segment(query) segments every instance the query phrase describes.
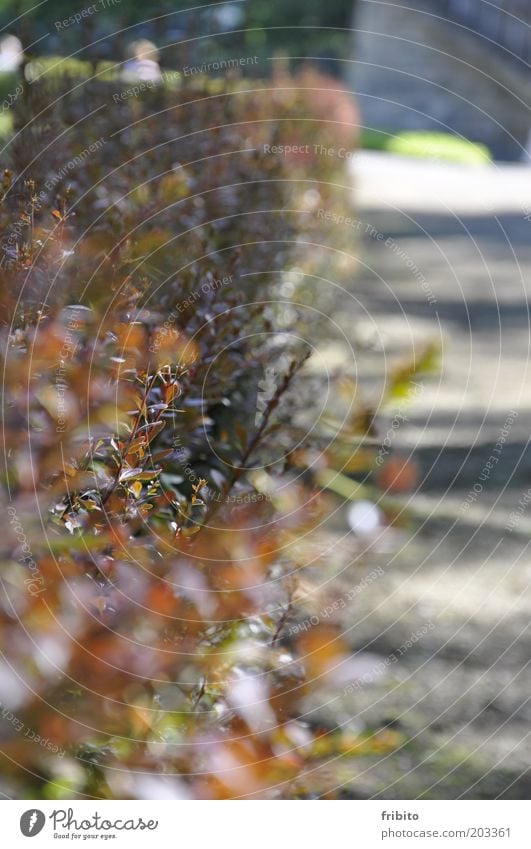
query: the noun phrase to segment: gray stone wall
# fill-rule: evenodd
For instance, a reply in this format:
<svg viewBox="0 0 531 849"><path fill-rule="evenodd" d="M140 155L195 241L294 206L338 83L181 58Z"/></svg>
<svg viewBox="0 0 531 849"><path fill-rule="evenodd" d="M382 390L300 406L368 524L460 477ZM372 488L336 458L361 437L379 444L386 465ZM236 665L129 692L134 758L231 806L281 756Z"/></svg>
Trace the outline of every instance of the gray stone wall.
<svg viewBox="0 0 531 849"><path fill-rule="evenodd" d="M518 64L505 59L502 52L440 17L441 4L428 0L417 9L406 8L398 1L358 0L353 22L352 60L348 64L347 73L359 103L363 124L366 128L387 130L418 129L451 132L487 144L496 158L514 160L522 158L531 122L531 76L518 71Z"/></svg>

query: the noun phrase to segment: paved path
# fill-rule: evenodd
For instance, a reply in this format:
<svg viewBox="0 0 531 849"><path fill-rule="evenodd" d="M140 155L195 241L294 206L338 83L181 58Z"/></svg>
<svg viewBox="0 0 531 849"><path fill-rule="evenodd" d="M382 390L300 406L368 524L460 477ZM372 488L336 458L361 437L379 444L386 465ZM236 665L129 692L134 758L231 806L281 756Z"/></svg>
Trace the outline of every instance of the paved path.
<svg viewBox="0 0 531 849"><path fill-rule="evenodd" d="M529 301L531 277L531 167L467 167L418 163L367 153L354 163L361 237L361 272L352 285L361 304L358 311L339 304L334 317L358 343L366 394L376 399L388 364L434 340L444 349L441 374L425 381L394 441L398 450L413 455L421 470L418 492L400 499L409 512L401 529L388 530L370 544L362 563L341 576L346 588L373 564L381 564L386 573L366 589L343 616L354 649L374 666L391 655L417 629L430 622L434 626L379 677L349 696L342 713L375 728L390 723L406 737L404 749L390 757L369 757L352 762L357 776L349 783L349 794L390 797L528 797L531 790L531 674L527 665L531 656L531 445L531 391ZM391 415L381 412L380 429L384 435Z"/></svg>

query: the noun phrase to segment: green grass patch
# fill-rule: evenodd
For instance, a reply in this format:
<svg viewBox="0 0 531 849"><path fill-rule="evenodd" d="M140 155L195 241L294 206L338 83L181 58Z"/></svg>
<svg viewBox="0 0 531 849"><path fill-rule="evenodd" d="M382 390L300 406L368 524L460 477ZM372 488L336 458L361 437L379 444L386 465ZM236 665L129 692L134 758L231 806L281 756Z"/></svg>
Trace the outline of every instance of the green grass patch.
<svg viewBox="0 0 531 849"><path fill-rule="evenodd" d="M366 130L361 133L361 149L384 151L398 155L433 160L454 162L475 165L487 164L492 158L490 152L485 145L444 133L412 131L395 133L373 130Z"/></svg>

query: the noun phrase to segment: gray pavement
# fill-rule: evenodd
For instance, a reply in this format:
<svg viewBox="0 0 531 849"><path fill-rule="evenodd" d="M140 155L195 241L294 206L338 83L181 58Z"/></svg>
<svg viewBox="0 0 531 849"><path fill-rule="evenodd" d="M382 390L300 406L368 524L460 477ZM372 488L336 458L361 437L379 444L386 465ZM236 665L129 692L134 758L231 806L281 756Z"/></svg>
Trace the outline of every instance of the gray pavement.
<svg viewBox="0 0 531 849"><path fill-rule="evenodd" d="M397 526L356 544L365 550L357 565L344 568L336 582L347 591L363 570L378 562L385 574L365 589L341 617L356 657L386 660L417 629L430 622L434 626L380 675L345 698L340 714L344 721L376 729L389 726L403 735L404 745L394 754L353 759L344 777L347 795L392 798L528 798L531 790L531 680L528 663L531 657L531 446L531 397L529 299L531 284L531 217L526 204L531 202L531 167L496 166L476 168L409 162L380 155L359 155L354 164L357 212L360 222L360 271L352 283L360 308L339 301L333 317L356 343L363 392L377 403L389 367L434 340L443 348L441 372L422 381L423 389L407 410L407 419L394 436L395 450L412 457L421 469L417 491L397 497L404 510ZM325 705L330 693L323 692L315 714L333 724L338 710ZM385 435L393 410L379 412L380 435Z"/></svg>

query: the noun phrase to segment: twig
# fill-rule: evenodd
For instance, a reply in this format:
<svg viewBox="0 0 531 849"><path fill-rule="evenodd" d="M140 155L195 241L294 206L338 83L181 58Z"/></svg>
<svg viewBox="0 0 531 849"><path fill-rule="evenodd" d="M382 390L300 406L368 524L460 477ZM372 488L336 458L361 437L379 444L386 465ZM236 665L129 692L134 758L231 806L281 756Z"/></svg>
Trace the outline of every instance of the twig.
<svg viewBox="0 0 531 849"><path fill-rule="evenodd" d="M279 639L282 632L293 610L293 598L295 590L295 583L291 578L289 584L287 591L288 593L288 604L283 610L282 614L279 620L271 641L271 647L274 647Z"/></svg>
<svg viewBox="0 0 531 849"><path fill-rule="evenodd" d="M205 694L206 690L206 677L203 677L198 693L193 702L193 710L196 711L200 701Z"/></svg>

